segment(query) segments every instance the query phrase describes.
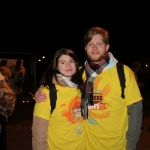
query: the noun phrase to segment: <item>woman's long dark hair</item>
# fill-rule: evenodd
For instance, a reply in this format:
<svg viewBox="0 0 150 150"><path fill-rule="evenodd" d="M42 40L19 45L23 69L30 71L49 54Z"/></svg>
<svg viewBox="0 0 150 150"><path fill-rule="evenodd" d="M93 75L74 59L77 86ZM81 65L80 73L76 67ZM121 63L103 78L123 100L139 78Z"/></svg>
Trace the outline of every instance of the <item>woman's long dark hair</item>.
<svg viewBox="0 0 150 150"><path fill-rule="evenodd" d="M58 65L58 61L59 57L63 55L67 55L74 59L76 67L76 71L74 75L72 76L71 81L77 84L79 89L80 88L81 88L83 84L82 77L79 72L79 69L78 60L76 56L73 51L67 48L64 48L60 49L57 51L56 52L53 58L53 59L45 72L42 77L40 81L40 85L43 85L50 88L51 86L52 88L52 82L53 76L58 83L57 75L55 75L59 73L57 69L56 69Z"/></svg>

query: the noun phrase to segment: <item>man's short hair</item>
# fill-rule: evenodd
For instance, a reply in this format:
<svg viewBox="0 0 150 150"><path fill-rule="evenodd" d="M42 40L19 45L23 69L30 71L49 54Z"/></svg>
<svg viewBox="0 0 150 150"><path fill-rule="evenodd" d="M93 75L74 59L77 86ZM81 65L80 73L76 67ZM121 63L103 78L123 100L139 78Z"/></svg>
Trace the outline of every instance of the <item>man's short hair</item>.
<svg viewBox="0 0 150 150"><path fill-rule="evenodd" d="M84 33L83 42L84 46L88 46L86 45L92 40L93 36L98 34L102 35L103 41L105 44L109 44L109 35L108 31L103 28L104 27L95 26L90 28Z"/></svg>

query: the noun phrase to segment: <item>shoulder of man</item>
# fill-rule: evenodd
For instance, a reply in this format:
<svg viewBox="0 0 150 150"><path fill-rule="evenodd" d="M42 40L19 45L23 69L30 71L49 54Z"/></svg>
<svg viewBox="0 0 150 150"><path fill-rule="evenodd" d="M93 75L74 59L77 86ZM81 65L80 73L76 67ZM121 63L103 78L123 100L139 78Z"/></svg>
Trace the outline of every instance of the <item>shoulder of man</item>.
<svg viewBox="0 0 150 150"><path fill-rule="evenodd" d="M125 64L124 65L123 63L124 67L125 74L133 74L134 76L134 73L130 67Z"/></svg>

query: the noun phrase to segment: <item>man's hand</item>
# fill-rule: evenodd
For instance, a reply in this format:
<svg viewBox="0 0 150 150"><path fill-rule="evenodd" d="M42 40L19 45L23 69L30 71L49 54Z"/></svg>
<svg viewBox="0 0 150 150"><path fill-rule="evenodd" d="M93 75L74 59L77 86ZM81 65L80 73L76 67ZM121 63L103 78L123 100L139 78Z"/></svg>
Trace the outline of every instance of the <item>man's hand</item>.
<svg viewBox="0 0 150 150"><path fill-rule="evenodd" d="M47 95L40 90L44 87L44 86L41 85L39 89L36 91L35 96L35 101L39 103L41 102L45 102L47 97Z"/></svg>

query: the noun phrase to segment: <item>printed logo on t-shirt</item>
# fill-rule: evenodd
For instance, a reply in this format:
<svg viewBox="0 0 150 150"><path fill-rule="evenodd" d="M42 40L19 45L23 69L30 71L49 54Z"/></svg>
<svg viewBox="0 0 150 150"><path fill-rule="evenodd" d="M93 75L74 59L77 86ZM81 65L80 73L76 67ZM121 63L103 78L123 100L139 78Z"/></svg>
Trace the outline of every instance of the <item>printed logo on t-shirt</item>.
<svg viewBox="0 0 150 150"><path fill-rule="evenodd" d="M83 122L83 117L81 115L81 97L77 97L79 96L75 97L70 101L70 102L67 109L65 106L66 110L65 108L62 112L62 116L66 117L68 121L72 124L76 123L77 125L75 128L75 132L78 134L82 134L82 130L83 128L81 124L82 120Z"/></svg>
<svg viewBox="0 0 150 150"><path fill-rule="evenodd" d="M93 96L90 97L93 98L94 106L89 105L88 108L90 111L92 109L97 110L101 110L106 109L105 104L103 101L103 97L102 90L93 90Z"/></svg>
<svg viewBox="0 0 150 150"><path fill-rule="evenodd" d="M90 124L96 125L97 124L95 119L92 118L94 118L103 119L101 118L106 118L110 116L110 111L104 111L102 110L107 110L107 106L106 108L107 105L104 100L104 95L107 95L106 92L101 91L103 90L95 89L97 90L93 90L93 96L91 96L93 99L94 104L93 106L89 105L88 108L89 112L88 110L88 116L89 116L88 120ZM91 111L93 110L98 110L96 111ZM103 111L98 111L101 110Z"/></svg>
<svg viewBox="0 0 150 150"><path fill-rule="evenodd" d="M81 106L80 108L81 102L81 97L77 97L79 96L75 97L70 101L70 102L67 109L65 106L65 109L62 111L62 115L66 117L69 122L72 123L72 124L81 122L83 119L83 117L81 115Z"/></svg>

